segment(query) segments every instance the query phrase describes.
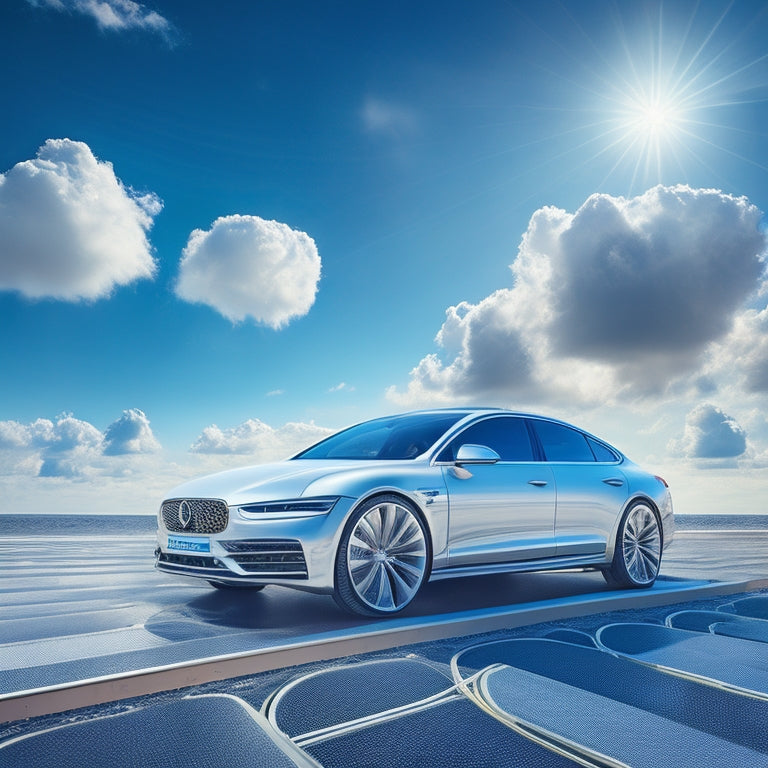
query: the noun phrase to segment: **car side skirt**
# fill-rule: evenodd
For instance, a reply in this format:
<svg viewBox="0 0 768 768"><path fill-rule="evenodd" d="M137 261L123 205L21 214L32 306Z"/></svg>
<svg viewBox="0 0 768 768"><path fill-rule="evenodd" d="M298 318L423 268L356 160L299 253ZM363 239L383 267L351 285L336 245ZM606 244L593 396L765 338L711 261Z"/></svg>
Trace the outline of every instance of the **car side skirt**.
<svg viewBox="0 0 768 768"><path fill-rule="evenodd" d="M561 570L575 568L587 568L591 569L608 566L610 561L606 561L605 554L587 557L561 557L484 565L444 568L433 570L429 580L433 581L464 576L472 576L522 572L531 572L553 570Z"/></svg>

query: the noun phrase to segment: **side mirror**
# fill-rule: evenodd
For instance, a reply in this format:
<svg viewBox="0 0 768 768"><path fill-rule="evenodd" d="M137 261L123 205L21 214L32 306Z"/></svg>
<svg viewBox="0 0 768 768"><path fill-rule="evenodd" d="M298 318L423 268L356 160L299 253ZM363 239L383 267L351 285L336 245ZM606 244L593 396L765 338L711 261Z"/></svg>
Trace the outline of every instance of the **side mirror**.
<svg viewBox="0 0 768 768"><path fill-rule="evenodd" d="M485 446L472 444L464 444L459 447L456 457L455 463L458 465L473 465L494 464L500 460L500 455L490 448Z"/></svg>

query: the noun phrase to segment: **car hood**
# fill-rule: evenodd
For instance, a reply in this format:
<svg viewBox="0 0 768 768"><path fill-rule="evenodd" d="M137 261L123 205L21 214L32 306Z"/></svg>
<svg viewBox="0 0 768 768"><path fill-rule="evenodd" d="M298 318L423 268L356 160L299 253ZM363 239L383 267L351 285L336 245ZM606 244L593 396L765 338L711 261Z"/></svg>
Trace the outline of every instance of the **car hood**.
<svg viewBox="0 0 768 768"><path fill-rule="evenodd" d="M342 473L358 475L367 473L376 474L385 468L393 468L396 463L380 461L332 460L291 460L277 463L244 467L197 478L173 488L165 498L215 498L224 500L228 505L233 506L261 501L284 500L301 497L308 486L323 478ZM396 464L401 471L413 466L414 462L407 461Z"/></svg>

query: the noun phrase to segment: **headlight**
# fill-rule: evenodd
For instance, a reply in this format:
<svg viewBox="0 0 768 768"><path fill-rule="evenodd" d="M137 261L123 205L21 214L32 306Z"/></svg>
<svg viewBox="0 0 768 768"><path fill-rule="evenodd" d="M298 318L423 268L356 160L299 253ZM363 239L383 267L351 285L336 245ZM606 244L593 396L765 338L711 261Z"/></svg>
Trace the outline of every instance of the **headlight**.
<svg viewBox="0 0 768 768"><path fill-rule="evenodd" d="M238 508L242 517L249 519L263 519L266 515L270 518L291 517L307 517L328 514L337 502L339 497L317 497L311 498L264 502L243 505Z"/></svg>

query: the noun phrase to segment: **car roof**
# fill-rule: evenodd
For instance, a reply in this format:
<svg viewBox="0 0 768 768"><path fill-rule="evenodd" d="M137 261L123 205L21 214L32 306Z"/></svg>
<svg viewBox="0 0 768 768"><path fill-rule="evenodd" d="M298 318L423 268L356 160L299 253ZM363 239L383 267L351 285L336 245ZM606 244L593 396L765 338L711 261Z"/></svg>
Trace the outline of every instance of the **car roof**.
<svg viewBox="0 0 768 768"><path fill-rule="evenodd" d="M419 409L392 415L383 418L395 418L399 416L413 416L422 414L425 415L443 413L454 413L469 415L509 415L530 418L538 418L561 423L573 426L556 418L535 413L515 410L498 407L484 406L460 406L458 407L450 407Z"/></svg>

